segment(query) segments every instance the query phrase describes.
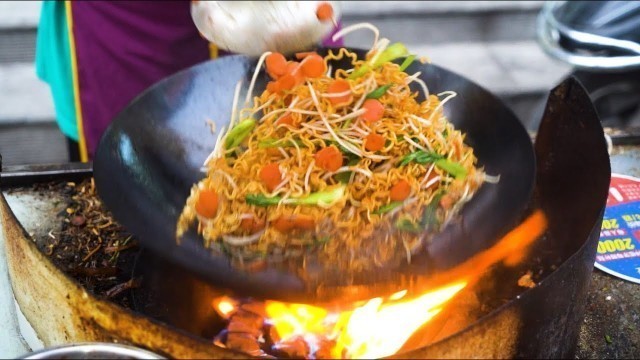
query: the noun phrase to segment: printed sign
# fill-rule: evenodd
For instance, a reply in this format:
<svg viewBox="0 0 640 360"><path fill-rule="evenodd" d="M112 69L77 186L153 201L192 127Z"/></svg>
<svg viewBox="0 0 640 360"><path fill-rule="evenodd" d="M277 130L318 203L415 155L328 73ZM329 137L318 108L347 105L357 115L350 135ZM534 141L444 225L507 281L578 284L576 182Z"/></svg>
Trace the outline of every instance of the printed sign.
<svg viewBox="0 0 640 360"><path fill-rule="evenodd" d="M612 174L610 187L597 250L595 267L610 274L635 283L640 283L640 179L624 175Z"/></svg>

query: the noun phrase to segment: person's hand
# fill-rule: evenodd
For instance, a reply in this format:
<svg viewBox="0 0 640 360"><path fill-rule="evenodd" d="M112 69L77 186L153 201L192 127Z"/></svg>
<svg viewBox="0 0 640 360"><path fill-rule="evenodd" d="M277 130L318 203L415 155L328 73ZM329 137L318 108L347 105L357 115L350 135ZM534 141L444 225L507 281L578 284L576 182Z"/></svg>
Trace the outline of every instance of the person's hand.
<svg viewBox="0 0 640 360"><path fill-rule="evenodd" d="M275 51L287 54L311 49L332 31L339 16L339 9L336 1L192 1L191 12L195 25L204 37L213 43L219 48L228 51L253 56L257 56L267 51Z"/></svg>

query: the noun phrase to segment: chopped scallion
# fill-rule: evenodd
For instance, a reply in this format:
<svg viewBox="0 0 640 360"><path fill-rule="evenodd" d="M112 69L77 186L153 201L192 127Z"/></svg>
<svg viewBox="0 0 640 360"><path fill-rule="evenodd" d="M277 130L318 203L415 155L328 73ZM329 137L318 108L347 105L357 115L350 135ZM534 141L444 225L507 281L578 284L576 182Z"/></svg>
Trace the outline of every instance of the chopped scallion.
<svg viewBox="0 0 640 360"><path fill-rule="evenodd" d="M244 120L237 124L234 128L230 130L226 137L224 145L226 150L229 150L234 148L241 144L249 135L256 125L256 121L250 118Z"/></svg>
<svg viewBox="0 0 640 360"><path fill-rule="evenodd" d="M410 56L406 57L402 64L401 64L399 69L400 71L404 71L415 61L416 57L416 55L408 55Z"/></svg>
<svg viewBox="0 0 640 360"><path fill-rule="evenodd" d="M366 99L378 99L385 94L388 89L390 88L392 84L388 84L377 88L366 95Z"/></svg>

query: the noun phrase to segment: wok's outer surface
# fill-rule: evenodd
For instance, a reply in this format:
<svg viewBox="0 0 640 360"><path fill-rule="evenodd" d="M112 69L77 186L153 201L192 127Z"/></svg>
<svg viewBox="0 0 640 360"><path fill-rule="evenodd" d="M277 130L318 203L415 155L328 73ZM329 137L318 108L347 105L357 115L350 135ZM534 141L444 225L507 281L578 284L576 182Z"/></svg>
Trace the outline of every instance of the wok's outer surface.
<svg viewBox="0 0 640 360"><path fill-rule="evenodd" d="M462 211L461 221L455 221L437 236L425 256L413 256L413 269L383 269L361 273L350 273L341 266L326 266L315 279L302 279L286 268L275 266L253 273L237 270L231 266L228 258L214 255L203 247L201 238L191 231L177 245L175 237L176 222L192 185L204 175L198 170L214 146L215 136L210 133L205 121L213 120L219 130L226 124L231 114L233 90L238 80L243 79L246 87L255 66L255 60L240 56L231 56L195 66L159 82L137 98L115 119L101 140L94 164L95 179L98 193L117 220L138 236L143 244L158 254L193 271L216 286L229 288L240 294L291 301L324 301L368 298L408 288L430 267L449 268L488 247L516 223L530 198L535 172L533 149L528 135L513 113L492 94L462 77L434 65L415 63L408 69L408 73L420 72L434 94L451 89L459 94L445 108L445 113L452 122L467 135L467 140L489 174L502 176L497 185L484 185ZM259 76L256 93L265 87L266 74ZM346 61L333 63L333 68L346 68L352 66ZM365 52L358 51L361 58Z"/></svg>

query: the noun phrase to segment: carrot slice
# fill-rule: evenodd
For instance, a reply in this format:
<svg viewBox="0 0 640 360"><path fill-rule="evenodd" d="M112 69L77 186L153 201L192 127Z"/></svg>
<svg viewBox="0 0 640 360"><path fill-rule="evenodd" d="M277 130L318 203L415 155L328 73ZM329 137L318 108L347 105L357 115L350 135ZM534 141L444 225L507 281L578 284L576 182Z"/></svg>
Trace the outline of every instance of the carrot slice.
<svg viewBox="0 0 640 360"><path fill-rule="evenodd" d="M313 230L315 227L315 220L310 215L297 214L294 221L296 228L304 230Z"/></svg>
<svg viewBox="0 0 640 360"><path fill-rule="evenodd" d="M273 191L280 183L282 180L282 175L279 168L278 164L274 163L271 163L264 166L260 171L259 175L261 180L266 186L269 191Z"/></svg>
<svg viewBox="0 0 640 360"><path fill-rule="evenodd" d="M273 80L277 80L281 78L281 75L277 75L271 72L267 69L267 73Z"/></svg>
<svg viewBox="0 0 640 360"><path fill-rule="evenodd" d="M439 205L446 210L450 209L453 205L454 200L453 199L449 194L445 194L440 200Z"/></svg>
<svg viewBox="0 0 640 360"><path fill-rule="evenodd" d="M276 81L270 81L267 85L266 89L271 93L278 93L279 91L279 87Z"/></svg>
<svg viewBox="0 0 640 360"><path fill-rule="evenodd" d="M310 55L306 58L302 64L302 72L304 76L311 78L316 78L322 76L326 71L324 60L320 55L314 54L315 55Z"/></svg>
<svg viewBox="0 0 640 360"><path fill-rule="evenodd" d="M302 230L311 230L315 229L315 220L310 215L296 214L298 215L282 216L278 218L272 222L272 226L277 230L281 232L286 232L297 229Z"/></svg>
<svg viewBox="0 0 640 360"><path fill-rule="evenodd" d="M393 201L402 201L406 199L409 195L411 190L411 186L405 179L399 181L391 188L390 193L390 199Z"/></svg>
<svg viewBox="0 0 640 360"><path fill-rule="evenodd" d="M295 54L296 59L301 60L302 60L307 57L311 55L317 55L317 52L313 51L314 52L300 52Z"/></svg>
<svg viewBox="0 0 640 360"><path fill-rule="evenodd" d="M353 98L348 81L339 79L332 82L329 86L327 90L328 94L337 94L346 93L345 95L334 97L330 97L328 98L333 105L345 105L351 102Z"/></svg>
<svg viewBox="0 0 640 360"><path fill-rule="evenodd" d="M240 226L241 230L248 232L253 233L264 228L265 223L262 219L250 218L246 218L241 220Z"/></svg>
<svg viewBox="0 0 640 360"><path fill-rule="evenodd" d="M300 63L296 61L288 61L286 65L286 73L290 74L295 75L295 72L299 71L298 67Z"/></svg>
<svg viewBox="0 0 640 360"><path fill-rule="evenodd" d="M385 140L383 136L375 133L370 133L365 139L365 143L364 145L366 150L371 151L377 151L383 148L384 146Z"/></svg>
<svg viewBox="0 0 640 360"><path fill-rule="evenodd" d="M278 87L279 92L290 90L296 85L296 80L294 76L290 74L286 74L280 78L275 82Z"/></svg>
<svg viewBox="0 0 640 360"><path fill-rule="evenodd" d="M287 63L287 73L293 75L295 82L296 85L302 84L304 81L304 75L302 71L300 66L299 68L300 62L291 61Z"/></svg>
<svg viewBox="0 0 640 360"><path fill-rule="evenodd" d="M333 172L339 169L343 164L343 158L341 153L334 145L326 147L318 151L315 155L315 161L318 166L323 169L329 171Z"/></svg>
<svg viewBox="0 0 640 360"><path fill-rule="evenodd" d="M293 116L289 113L288 113L278 118L274 123L274 125L278 126L279 125L285 125L292 126L294 125L294 121Z"/></svg>
<svg viewBox="0 0 640 360"><path fill-rule="evenodd" d="M291 218L289 217L280 217L271 222L271 225L277 230L281 232L287 232L293 229L293 222Z"/></svg>
<svg viewBox="0 0 640 360"><path fill-rule="evenodd" d="M367 111L361 115L361 119L369 123L373 123L381 119L384 113L384 107L381 102L375 99L369 99L364 102L362 107Z"/></svg>
<svg viewBox="0 0 640 360"><path fill-rule="evenodd" d="M286 59L282 54L277 52L274 52L266 57L265 62L267 71L274 79L285 74L287 70L287 63Z"/></svg>
<svg viewBox="0 0 640 360"><path fill-rule="evenodd" d="M323 2L318 5L318 6L316 10L316 14L317 18L321 21L328 21L332 20L334 13L333 7L327 2Z"/></svg>
<svg viewBox="0 0 640 360"><path fill-rule="evenodd" d="M208 189L205 189L200 191L198 198L195 205L195 209L197 214L205 218L212 218L216 215L218 207L218 196L216 192Z"/></svg>

